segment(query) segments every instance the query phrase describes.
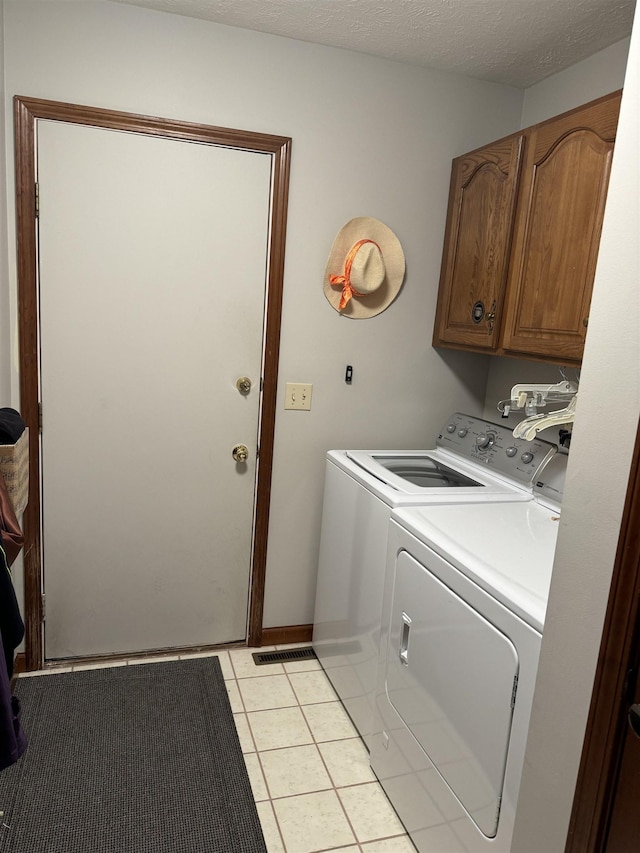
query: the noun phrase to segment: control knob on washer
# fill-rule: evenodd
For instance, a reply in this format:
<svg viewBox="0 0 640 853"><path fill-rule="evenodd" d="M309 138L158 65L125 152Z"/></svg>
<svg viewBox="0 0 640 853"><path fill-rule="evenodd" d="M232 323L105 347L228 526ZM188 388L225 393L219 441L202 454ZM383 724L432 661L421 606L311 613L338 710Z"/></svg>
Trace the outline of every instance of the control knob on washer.
<svg viewBox="0 0 640 853"><path fill-rule="evenodd" d="M464 438L467 434L469 430L465 427L463 427L457 431L459 432L457 433L460 438Z"/></svg>
<svg viewBox="0 0 640 853"><path fill-rule="evenodd" d="M476 446L480 449L485 449L490 448L494 441L494 436L490 434L484 433L480 433L476 438Z"/></svg>
<svg viewBox="0 0 640 853"><path fill-rule="evenodd" d="M529 451L525 451L521 456L521 459L523 463L528 464L532 461L534 457L533 453Z"/></svg>
<svg viewBox="0 0 640 853"><path fill-rule="evenodd" d="M513 446L509 446L511 447L506 448L505 454L506 452L507 457L512 458L517 454L517 447Z"/></svg>
<svg viewBox="0 0 640 853"><path fill-rule="evenodd" d="M456 425L454 424L448 424L446 428L448 433L454 433L456 430Z"/></svg>

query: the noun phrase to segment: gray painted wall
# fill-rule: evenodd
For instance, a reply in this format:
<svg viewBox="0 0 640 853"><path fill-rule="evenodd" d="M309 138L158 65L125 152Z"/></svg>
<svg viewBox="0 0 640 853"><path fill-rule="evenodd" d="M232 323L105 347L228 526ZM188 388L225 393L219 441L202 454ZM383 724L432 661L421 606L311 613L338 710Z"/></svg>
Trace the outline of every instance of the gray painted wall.
<svg viewBox="0 0 640 853"><path fill-rule="evenodd" d="M479 414L485 398L487 360L464 354L435 352L430 345L438 282L452 156L517 128L522 108L522 91L356 54L118 4L5 0L6 93L33 96L291 136L293 148L279 382L264 622L266 627L312 622L325 450L337 446L425 446L450 412L459 407ZM381 218L396 232L404 248L408 271L402 293L387 311L371 320L353 321L338 316L322 293L323 270L335 234L349 218L362 214ZM283 411L284 382L313 382L313 407L310 413ZM349 388L343 381L345 364L354 365L354 382ZM9 219L10 245L13 240L13 218ZM10 198L14 195L9 158Z"/></svg>

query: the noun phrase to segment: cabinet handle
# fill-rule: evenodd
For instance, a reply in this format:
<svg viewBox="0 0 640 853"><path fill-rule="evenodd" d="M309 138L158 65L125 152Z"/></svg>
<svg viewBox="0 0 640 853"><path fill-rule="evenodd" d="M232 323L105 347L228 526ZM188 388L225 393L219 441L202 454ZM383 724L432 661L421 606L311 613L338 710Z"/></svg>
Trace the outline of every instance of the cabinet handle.
<svg viewBox="0 0 640 853"><path fill-rule="evenodd" d="M486 318L488 325L488 333L490 334L493 332L496 313L495 308L496 310L496 302L494 301L489 312L486 314Z"/></svg>
<svg viewBox="0 0 640 853"><path fill-rule="evenodd" d="M582 322L584 327L587 328L588 326L589 317L585 317Z"/></svg>

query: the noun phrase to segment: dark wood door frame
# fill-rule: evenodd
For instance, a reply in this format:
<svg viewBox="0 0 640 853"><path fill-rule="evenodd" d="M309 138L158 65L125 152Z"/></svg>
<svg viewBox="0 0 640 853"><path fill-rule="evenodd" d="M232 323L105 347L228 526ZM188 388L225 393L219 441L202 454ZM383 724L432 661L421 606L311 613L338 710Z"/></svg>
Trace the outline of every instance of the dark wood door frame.
<svg viewBox="0 0 640 853"><path fill-rule="evenodd" d="M565 853L597 853L606 849L606 840L621 762L625 735L627 710L637 681L640 646L640 432L639 428L635 446L603 633Z"/></svg>
<svg viewBox="0 0 640 853"><path fill-rule="evenodd" d="M261 641L278 367L291 145L290 138L31 98L16 96L14 100L17 239L17 256L21 413L31 433L29 502L24 517L25 658L27 671L43 666L41 532L39 430L38 270L37 262L36 179L36 125L38 118L256 152L271 155L272 170L267 278L267 303L263 360L263 380L250 591L247 645L258 646Z"/></svg>

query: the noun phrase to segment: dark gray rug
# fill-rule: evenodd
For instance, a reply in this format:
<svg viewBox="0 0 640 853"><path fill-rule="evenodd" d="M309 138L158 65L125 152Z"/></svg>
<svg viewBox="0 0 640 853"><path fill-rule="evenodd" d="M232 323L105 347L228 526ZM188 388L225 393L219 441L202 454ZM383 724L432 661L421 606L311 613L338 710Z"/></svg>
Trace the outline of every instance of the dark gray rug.
<svg viewBox="0 0 640 853"><path fill-rule="evenodd" d="M17 679L16 690L22 705L22 720L29 739L28 750L20 761L0 774L0 850L12 853L267 853L218 659L208 658L120 667Z"/></svg>

